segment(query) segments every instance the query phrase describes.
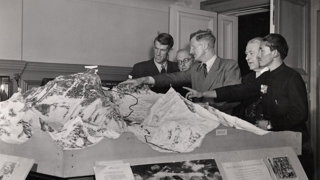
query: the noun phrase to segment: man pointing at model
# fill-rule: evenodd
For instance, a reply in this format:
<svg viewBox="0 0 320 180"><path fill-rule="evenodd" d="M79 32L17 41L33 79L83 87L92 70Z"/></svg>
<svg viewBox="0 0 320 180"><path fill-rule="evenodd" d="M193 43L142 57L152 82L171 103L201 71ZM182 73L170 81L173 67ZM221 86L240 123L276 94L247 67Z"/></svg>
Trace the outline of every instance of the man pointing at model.
<svg viewBox="0 0 320 180"><path fill-rule="evenodd" d="M237 61L229 59L223 59L217 56L215 52L215 43L216 39L210 30L200 30L195 32L190 35L190 52L194 57L196 61L190 69L186 71L173 73L163 74L152 76L143 77L135 79L130 79L121 83L121 85L129 85L133 87L138 86L142 84L148 84L152 86L158 87L172 85L177 86L182 85L187 83L191 83L193 89L200 91L205 91L212 90L216 88L224 86L237 84L241 83L240 70L238 66ZM220 110L225 112L231 114L233 109L238 103L216 102L211 98L196 98L192 100L195 102L207 103L211 106L215 107Z"/></svg>

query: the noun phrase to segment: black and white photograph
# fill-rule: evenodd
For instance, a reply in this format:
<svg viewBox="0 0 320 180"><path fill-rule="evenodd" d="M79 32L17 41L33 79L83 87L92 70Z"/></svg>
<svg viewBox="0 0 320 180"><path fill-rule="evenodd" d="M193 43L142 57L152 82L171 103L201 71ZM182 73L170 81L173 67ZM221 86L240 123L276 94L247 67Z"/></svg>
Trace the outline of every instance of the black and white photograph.
<svg viewBox="0 0 320 180"><path fill-rule="evenodd" d="M196 160L176 162L162 163L149 164L141 165L131 166L135 179L136 180L222 180L222 177L216 163L214 159L206 159L204 160Z"/></svg>
<svg viewBox="0 0 320 180"><path fill-rule="evenodd" d="M231 162L265 161L267 157L286 157L293 170L287 167L284 159L271 159L280 177L295 176L300 180L320 180L320 135L320 0L0 0L0 154L36 160L35 166L27 169L26 180L41 179L94 180L93 164L98 161L120 161L131 164L155 164L147 170L155 177L195 179L197 173L202 178L228 178L222 167L223 163ZM210 162L179 162L187 159L214 159L216 167L221 167L215 174L204 170L179 174L179 170L184 172L192 169L189 165L209 167ZM162 162L168 162L164 167Z"/></svg>
<svg viewBox="0 0 320 180"><path fill-rule="evenodd" d="M270 158L269 161L275 175L280 179L292 178L296 178L297 177L295 172L290 162L288 157L272 157L274 158Z"/></svg>
<svg viewBox="0 0 320 180"><path fill-rule="evenodd" d="M0 163L0 180L5 180L10 179L10 177L12 174L14 170L17 165L17 162L13 162L7 161L3 163Z"/></svg>

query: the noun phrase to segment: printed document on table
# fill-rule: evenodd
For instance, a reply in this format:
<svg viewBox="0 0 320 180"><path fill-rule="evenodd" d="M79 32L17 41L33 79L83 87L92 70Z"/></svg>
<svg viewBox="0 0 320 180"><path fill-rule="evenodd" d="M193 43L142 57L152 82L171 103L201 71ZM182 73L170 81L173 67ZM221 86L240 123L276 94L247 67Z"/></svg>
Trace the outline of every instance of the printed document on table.
<svg viewBox="0 0 320 180"><path fill-rule="evenodd" d="M96 179L99 180L134 180L134 177L129 163L120 163L116 164L113 164L97 165L94 167L95 175Z"/></svg>
<svg viewBox="0 0 320 180"><path fill-rule="evenodd" d="M262 159L258 159L260 160L251 160L236 162L228 162L222 163L223 168L227 177L227 179L234 180L232 179L243 180L272 180L270 173L266 165Z"/></svg>

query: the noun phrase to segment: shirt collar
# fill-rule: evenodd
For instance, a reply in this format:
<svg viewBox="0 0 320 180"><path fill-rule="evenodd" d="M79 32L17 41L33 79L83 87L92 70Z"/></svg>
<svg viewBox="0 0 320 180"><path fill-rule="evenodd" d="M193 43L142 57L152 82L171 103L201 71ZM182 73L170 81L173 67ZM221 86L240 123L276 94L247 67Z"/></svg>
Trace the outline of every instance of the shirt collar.
<svg viewBox="0 0 320 180"><path fill-rule="evenodd" d="M156 66L159 72L161 72L162 69L162 65L164 65L164 66L167 71L167 64L168 64L166 60L163 64L160 64L155 61L154 62L154 63Z"/></svg>
<svg viewBox="0 0 320 180"><path fill-rule="evenodd" d="M269 71L269 68L267 67L264 68L257 71L256 72L256 78L260 76L262 74L267 71Z"/></svg>
<svg viewBox="0 0 320 180"><path fill-rule="evenodd" d="M215 61L217 57L217 55L213 55L213 57L206 62L205 62L207 70L207 72L209 72Z"/></svg>

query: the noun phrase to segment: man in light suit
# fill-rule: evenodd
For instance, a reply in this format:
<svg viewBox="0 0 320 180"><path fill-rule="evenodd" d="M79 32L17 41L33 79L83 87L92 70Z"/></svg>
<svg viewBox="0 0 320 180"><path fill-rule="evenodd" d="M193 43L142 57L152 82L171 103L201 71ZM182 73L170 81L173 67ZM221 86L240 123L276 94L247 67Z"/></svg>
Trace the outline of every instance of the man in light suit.
<svg viewBox="0 0 320 180"><path fill-rule="evenodd" d="M174 43L174 41L171 35L167 33L160 33L154 40L154 44L153 49L154 53L154 57L150 60L137 63L133 66L133 69L130 75L133 78L138 78L148 76L153 76L157 75L161 73L167 73L178 72L179 70L178 65L176 62L172 62L168 60L168 54L172 47ZM166 93L170 87L169 84L168 86L156 87L151 87L151 90L157 93Z"/></svg>
<svg viewBox="0 0 320 180"><path fill-rule="evenodd" d="M141 84L149 84L158 87L170 85L170 84L179 86L187 83L191 83L193 89L201 92L215 89L219 87L237 84L241 83L240 69L239 69L237 61L229 59L223 59L218 57L215 52L215 43L216 39L210 30L200 30L190 35L190 52L194 57L196 61L190 69L186 71L145 77L125 81L120 84L129 84L132 86L137 86ZM238 103L216 102L211 98L201 98L193 100L197 102L207 103L211 106L215 107L220 110L225 112L231 114L233 109Z"/></svg>

